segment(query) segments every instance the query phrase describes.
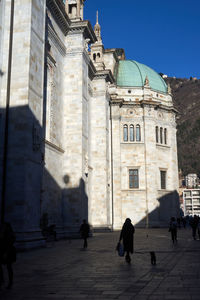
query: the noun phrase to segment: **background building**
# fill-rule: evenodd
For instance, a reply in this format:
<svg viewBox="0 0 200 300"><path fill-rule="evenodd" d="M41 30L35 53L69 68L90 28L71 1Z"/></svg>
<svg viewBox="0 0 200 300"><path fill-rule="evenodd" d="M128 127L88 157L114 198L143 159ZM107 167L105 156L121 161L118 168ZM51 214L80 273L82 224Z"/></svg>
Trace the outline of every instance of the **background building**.
<svg viewBox="0 0 200 300"><path fill-rule="evenodd" d="M187 188L193 188L197 187L199 183L199 179L197 174L189 174L185 176L185 184Z"/></svg>
<svg viewBox="0 0 200 300"><path fill-rule="evenodd" d="M187 215L192 215L192 216L196 215L200 215L200 189L186 189L184 190L183 191L183 197L184 213L185 217Z"/></svg>
<svg viewBox="0 0 200 300"><path fill-rule="evenodd" d="M95 229L120 229L126 217L130 217L136 226L166 226L171 215L179 215L177 154L176 137L176 111L173 106L170 88L157 73L147 66L132 60L126 60L123 49L104 49L98 17L94 30L88 21L83 20L83 12L84 0L69 0L64 4L62 0L28 1L0 1L0 68L4 74L0 78L0 123L0 135L3 142L0 146L1 194L1 218L11 222L23 247L37 246L43 243L40 226L41 218L48 215L48 224L56 224L57 235L61 237L77 234L82 219L86 218Z"/></svg>

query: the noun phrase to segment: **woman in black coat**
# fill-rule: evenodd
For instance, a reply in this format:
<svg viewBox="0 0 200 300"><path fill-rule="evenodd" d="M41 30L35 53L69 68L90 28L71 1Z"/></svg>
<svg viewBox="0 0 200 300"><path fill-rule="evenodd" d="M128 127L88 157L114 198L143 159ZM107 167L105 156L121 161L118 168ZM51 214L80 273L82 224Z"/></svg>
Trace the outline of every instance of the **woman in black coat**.
<svg viewBox="0 0 200 300"><path fill-rule="evenodd" d="M125 221L125 223L123 225L120 236L120 241L123 240L124 252L126 252L125 260L129 263L131 262L130 253L133 253L133 238L135 230L134 226L132 224L130 219L128 217Z"/></svg>

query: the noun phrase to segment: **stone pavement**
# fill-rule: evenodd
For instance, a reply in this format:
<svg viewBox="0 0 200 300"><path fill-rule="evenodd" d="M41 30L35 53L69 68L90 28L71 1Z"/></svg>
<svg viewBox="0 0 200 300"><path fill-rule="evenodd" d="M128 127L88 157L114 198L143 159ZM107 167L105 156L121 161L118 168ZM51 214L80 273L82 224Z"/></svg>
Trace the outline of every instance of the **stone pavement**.
<svg viewBox="0 0 200 300"><path fill-rule="evenodd" d="M109 233L98 233L88 240L89 248L85 251L81 250L82 240L64 240L56 242L52 246L50 242L47 248L38 249L18 254L17 262L14 266L15 280L12 290L6 290L4 286L0 292L0 300L38 300L85 299L100 300L98 299L143 300L148 299L153 300L200 299L200 240L196 241L192 240L190 229L181 229L178 233L178 243L174 247L171 242L170 235L167 229L149 229L147 239L147 231L143 229L136 229L135 238L135 252L132 256L132 264L125 263L124 259L118 256L115 249L119 236L119 232ZM151 266L149 250L155 250L157 258L157 266Z"/></svg>

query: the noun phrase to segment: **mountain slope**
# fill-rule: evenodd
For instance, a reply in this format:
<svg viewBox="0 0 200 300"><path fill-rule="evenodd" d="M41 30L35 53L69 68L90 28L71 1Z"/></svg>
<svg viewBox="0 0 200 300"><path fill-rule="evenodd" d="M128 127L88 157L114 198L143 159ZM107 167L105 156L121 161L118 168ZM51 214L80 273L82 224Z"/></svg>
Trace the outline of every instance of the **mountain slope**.
<svg viewBox="0 0 200 300"><path fill-rule="evenodd" d="M200 173L200 80L195 79L167 78L166 82L170 84L172 91L174 105L179 112L177 120L177 135L178 153L179 167L185 175L189 173Z"/></svg>

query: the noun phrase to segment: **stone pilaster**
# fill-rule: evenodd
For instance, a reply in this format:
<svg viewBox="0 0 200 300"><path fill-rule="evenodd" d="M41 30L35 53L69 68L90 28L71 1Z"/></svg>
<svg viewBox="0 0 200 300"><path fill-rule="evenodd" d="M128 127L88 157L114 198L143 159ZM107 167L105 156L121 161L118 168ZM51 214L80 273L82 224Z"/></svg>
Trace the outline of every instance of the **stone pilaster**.
<svg viewBox="0 0 200 300"><path fill-rule="evenodd" d="M8 132L8 156L6 186L6 197L5 220L10 221L16 233L19 247L29 245L41 245L42 239L40 232L40 199L42 159L42 137L43 79L45 20L45 16L46 2L41 0L27 1L15 1L14 10L13 40L12 55L11 78L10 91L9 125ZM10 33L10 28L9 26L11 1L6 1L3 46L3 63L2 68L6 75L3 79L1 90L3 96L1 100L4 108L5 101L7 94L7 75L9 71L7 68L8 56L8 40Z"/></svg>

